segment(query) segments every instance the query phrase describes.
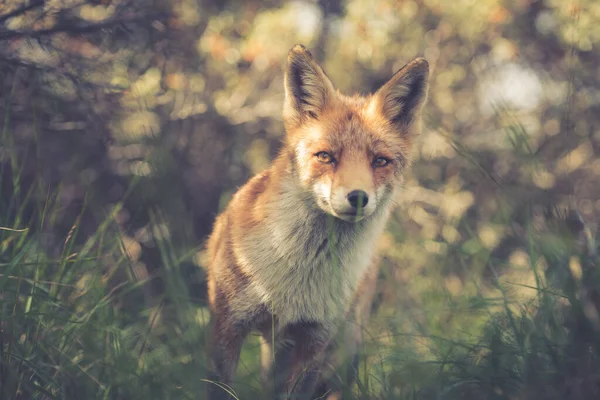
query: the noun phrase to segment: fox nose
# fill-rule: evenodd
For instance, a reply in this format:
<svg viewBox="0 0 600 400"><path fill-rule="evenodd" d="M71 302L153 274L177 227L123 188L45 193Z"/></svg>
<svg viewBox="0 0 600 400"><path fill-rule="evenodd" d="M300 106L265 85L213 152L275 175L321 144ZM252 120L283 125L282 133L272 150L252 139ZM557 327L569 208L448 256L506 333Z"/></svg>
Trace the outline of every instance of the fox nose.
<svg viewBox="0 0 600 400"><path fill-rule="evenodd" d="M363 208L367 205L368 201L368 197L367 193L361 190L352 190L347 196L349 202L353 208Z"/></svg>

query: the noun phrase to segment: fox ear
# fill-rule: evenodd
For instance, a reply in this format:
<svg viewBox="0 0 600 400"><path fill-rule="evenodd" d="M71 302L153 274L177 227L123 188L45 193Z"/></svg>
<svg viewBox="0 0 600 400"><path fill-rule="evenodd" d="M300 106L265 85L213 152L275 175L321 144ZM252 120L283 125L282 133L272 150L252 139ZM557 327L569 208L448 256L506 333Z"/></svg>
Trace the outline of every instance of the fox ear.
<svg viewBox="0 0 600 400"><path fill-rule="evenodd" d="M317 119L333 96L334 90L333 85L323 70L317 63L308 49L301 45L296 45L291 50L288 56L285 77L285 89L284 120L291 123L297 123L306 118L313 118Z"/></svg>
<svg viewBox="0 0 600 400"><path fill-rule="evenodd" d="M420 118L422 107L426 101L428 88L429 66L427 61L422 58L417 58L404 66L392 76L392 78L379 89L374 95L372 101L372 106L388 120L399 128L408 128Z"/></svg>

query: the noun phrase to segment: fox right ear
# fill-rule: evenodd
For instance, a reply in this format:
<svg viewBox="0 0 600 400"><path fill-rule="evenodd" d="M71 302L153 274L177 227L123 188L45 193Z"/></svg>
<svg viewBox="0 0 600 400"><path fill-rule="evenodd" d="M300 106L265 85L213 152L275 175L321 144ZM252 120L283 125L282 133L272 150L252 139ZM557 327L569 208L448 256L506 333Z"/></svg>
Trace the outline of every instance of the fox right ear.
<svg viewBox="0 0 600 400"><path fill-rule="evenodd" d="M390 80L385 84L373 95L372 106L389 121L400 129L409 127L415 122L420 120L421 109L426 101L428 89L429 67L428 62L422 58L417 58L406 65L394 74Z"/></svg>
<svg viewBox="0 0 600 400"><path fill-rule="evenodd" d="M318 119L320 115L331 99L334 92L333 85L323 70L317 63L308 49L301 45L296 45L291 50L288 56L284 82L285 86L284 120L291 124L298 123L305 118L311 118Z"/></svg>

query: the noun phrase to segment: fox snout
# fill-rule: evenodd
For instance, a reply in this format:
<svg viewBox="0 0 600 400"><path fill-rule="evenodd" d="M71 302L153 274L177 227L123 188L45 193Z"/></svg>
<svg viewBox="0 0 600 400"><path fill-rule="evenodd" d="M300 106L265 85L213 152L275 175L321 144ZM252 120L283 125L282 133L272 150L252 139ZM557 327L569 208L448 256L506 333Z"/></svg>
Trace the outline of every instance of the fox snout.
<svg viewBox="0 0 600 400"><path fill-rule="evenodd" d="M368 203L369 198L367 193L361 190L352 190L347 196L348 201L353 208L357 209L364 208Z"/></svg>
<svg viewBox="0 0 600 400"><path fill-rule="evenodd" d="M330 198L332 211L334 215L341 219L353 222L356 222L369 215L375 210L376 206L375 196L369 194L370 190L356 189L338 188L333 190Z"/></svg>
<svg viewBox="0 0 600 400"><path fill-rule="evenodd" d="M370 214L372 212L372 208L367 208L369 201L369 196L367 192L363 190L357 189L359 190L351 190L346 196L347 205L342 212L338 212L341 216L342 219L348 219L355 222Z"/></svg>

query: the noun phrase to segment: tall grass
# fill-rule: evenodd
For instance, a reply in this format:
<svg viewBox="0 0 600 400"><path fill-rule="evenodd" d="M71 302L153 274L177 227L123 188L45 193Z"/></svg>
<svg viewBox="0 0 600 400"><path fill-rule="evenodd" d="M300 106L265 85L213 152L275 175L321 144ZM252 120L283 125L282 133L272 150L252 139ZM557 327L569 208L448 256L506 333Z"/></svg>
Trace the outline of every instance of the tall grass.
<svg viewBox="0 0 600 400"><path fill-rule="evenodd" d="M40 179L23 186L17 157L11 155L10 122L6 114L1 144L10 160L1 164L0 241L0 398L11 399L203 399L206 358L204 337L209 315L203 305L192 302L182 268L193 252L182 256L161 228L165 225L159 211L150 210L151 239L159 252L163 269L159 275L143 274L115 217L123 204L117 204L105 214L92 236L80 232L81 214L61 239L52 235L59 208L60 191L51 194ZM519 246L527 251L528 268L536 282L530 286L501 279L504 271L514 267L506 260L485 251L472 252L465 243L479 240L466 221L462 229L472 236L436 262L442 267L450 260L465 271L465 292L452 296L434 276L427 278L428 286L421 291L421 303L412 308L399 309L399 304L380 304L370 326L366 328L358 383L346 390L349 399L588 399L600 397L600 274L593 236L574 214L560 215L552 214L547 229L536 233L528 220L525 235L521 236ZM252 336L244 347L234 388L240 399L261 399L258 376L259 341ZM158 294L147 292L153 279L162 279L164 290ZM523 148L518 132L511 132L514 145ZM383 276L397 264L384 262ZM513 216L509 213L500 217L506 225ZM401 241L402 229L393 225L394 232ZM515 294L528 291L527 301ZM489 275L487 282L481 278L483 268Z"/></svg>
<svg viewBox="0 0 600 400"><path fill-rule="evenodd" d="M501 298L479 298L470 308L475 314L484 303L490 314L476 340L453 340L449 337L427 334L399 335L391 337L393 349L388 360L388 371L384 375L389 382L396 382L383 396L377 395L372 398L399 399L415 398L430 399L590 399L600 396L600 335L600 319L598 313L600 308L598 258L594 251L592 237L584 235L583 226L573 231L568 218L558 220L554 230L543 235L529 238L527 243L532 253L530 268L543 261L545 272L535 271L540 275L536 286L524 286L534 294L527 302L511 299L511 284L495 279ZM417 353L414 349L422 348L424 342L428 348Z"/></svg>
<svg viewBox="0 0 600 400"><path fill-rule="evenodd" d="M2 164L0 185L3 189L0 208L0 399L146 399L155 398L196 399L202 391L201 379L204 375L204 329L208 321L206 311L190 302L185 282L179 270L182 261L174 255L172 243L157 233L151 239L160 250L165 271L161 276L165 284L164 292L148 302L147 285L157 276L138 274L124 237L115 219L122 204L117 204L98 225L95 234L86 236L80 233L81 215L77 217L64 237L56 237L55 221L59 208L60 190L50 194L39 179L23 187L19 166L11 146L8 114L5 118L2 148L12 161ZM160 225L160 217L154 215L156 225ZM85 203L80 214L88 211Z"/></svg>

